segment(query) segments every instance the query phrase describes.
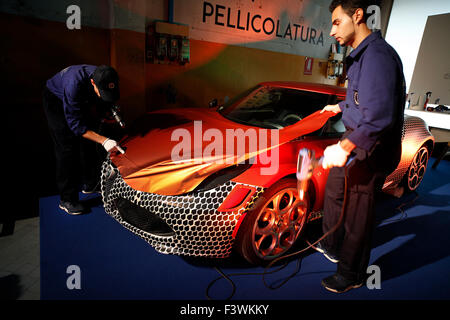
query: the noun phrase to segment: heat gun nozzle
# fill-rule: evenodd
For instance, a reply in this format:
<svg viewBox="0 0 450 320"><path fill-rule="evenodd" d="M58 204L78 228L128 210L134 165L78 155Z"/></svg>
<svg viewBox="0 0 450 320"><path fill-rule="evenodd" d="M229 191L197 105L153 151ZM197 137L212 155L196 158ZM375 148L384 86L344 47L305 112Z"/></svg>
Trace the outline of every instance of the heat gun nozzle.
<svg viewBox="0 0 450 320"><path fill-rule="evenodd" d="M116 121L117 122L118 122L121 127L123 128L125 127L125 123L122 120L118 112L116 111L120 108L118 106L114 106L111 108L111 112L113 116Z"/></svg>

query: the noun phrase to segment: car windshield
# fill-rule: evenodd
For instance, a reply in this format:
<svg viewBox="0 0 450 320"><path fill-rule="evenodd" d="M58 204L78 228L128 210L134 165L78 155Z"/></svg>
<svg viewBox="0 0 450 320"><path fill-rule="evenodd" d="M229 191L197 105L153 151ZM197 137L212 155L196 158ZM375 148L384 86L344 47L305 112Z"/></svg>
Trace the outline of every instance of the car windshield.
<svg viewBox="0 0 450 320"><path fill-rule="evenodd" d="M336 96L320 93L305 91L298 89L287 88L272 86L257 86L243 93L232 99L218 109L223 116L233 121L247 125L265 128L276 128L280 129L293 124L301 120L316 111L321 109L328 104L336 103Z"/></svg>

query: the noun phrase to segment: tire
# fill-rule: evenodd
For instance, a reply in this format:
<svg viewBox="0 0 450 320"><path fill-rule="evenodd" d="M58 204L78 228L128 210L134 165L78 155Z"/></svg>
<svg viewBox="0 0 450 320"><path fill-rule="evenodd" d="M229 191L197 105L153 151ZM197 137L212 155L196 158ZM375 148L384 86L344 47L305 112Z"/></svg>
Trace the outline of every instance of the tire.
<svg viewBox="0 0 450 320"><path fill-rule="evenodd" d="M423 144L416 153L404 178L404 187L407 192L412 192L416 190L422 181L425 174L428 162L429 156L429 152L428 148Z"/></svg>
<svg viewBox="0 0 450 320"><path fill-rule="evenodd" d="M267 189L250 210L246 214L237 233L235 241L235 250L239 252L246 260L252 264L263 265L284 254L292 247L302 231L306 222L309 209L309 202L308 193L305 194L305 198L303 202L298 199L297 180L290 178L286 178L279 181Z"/></svg>

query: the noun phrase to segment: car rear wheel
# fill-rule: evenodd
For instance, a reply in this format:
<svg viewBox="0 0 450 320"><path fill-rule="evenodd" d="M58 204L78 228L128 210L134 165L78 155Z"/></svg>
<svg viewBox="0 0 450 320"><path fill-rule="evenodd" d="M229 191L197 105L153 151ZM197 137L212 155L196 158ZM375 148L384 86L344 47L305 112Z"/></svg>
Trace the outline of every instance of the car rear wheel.
<svg viewBox="0 0 450 320"><path fill-rule="evenodd" d="M404 183L407 191L411 192L417 189L424 177L428 162L429 156L429 151L427 147L423 145L417 152L414 157L407 172Z"/></svg>
<svg viewBox="0 0 450 320"><path fill-rule="evenodd" d="M235 244L235 249L248 261L253 264L264 264L286 253L293 245L303 230L306 221L309 205L309 200L306 194L304 201L300 201L298 197L297 184L296 179L283 179L278 182L266 190L262 196L256 201L253 208L248 211L237 233Z"/></svg>

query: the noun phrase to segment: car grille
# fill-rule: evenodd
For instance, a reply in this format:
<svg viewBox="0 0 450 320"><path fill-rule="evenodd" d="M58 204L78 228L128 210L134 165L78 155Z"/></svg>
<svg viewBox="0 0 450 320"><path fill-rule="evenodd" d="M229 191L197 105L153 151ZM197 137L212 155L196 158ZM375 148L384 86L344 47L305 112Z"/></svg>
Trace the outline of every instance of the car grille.
<svg viewBox="0 0 450 320"><path fill-rule="evenodd" d="M132 226L140 229L144 231L155 235L162 236L173 236L174 234L173 230L160 218L155 214L141 207L136 205L130 201L122 198L116 198L115 203L120 215L124 221L128 223Z"/></svg>

